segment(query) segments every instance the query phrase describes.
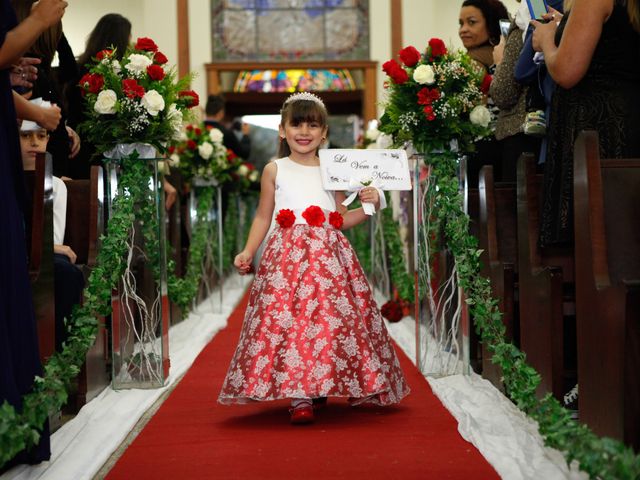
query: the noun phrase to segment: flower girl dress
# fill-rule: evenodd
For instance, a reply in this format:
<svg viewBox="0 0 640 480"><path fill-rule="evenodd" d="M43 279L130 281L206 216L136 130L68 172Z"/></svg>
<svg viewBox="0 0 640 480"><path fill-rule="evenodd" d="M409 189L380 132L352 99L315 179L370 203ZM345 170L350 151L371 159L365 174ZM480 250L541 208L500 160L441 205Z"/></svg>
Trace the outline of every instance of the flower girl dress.
<svg viewBox="0 0 640 480"><path fill-rule="evenodd" d="M274 221L283 210L287 210L289 222L273 222L266 246L253 283L238 346L232 360L218 400L224 404L295 398L346 397L354 405L367 402L385 406L399 402L409 391L384 323L356 254L342 232L326 220L336 208L334 193L323 189L320 166L305 166L286 158L277 159Z"/></svg>

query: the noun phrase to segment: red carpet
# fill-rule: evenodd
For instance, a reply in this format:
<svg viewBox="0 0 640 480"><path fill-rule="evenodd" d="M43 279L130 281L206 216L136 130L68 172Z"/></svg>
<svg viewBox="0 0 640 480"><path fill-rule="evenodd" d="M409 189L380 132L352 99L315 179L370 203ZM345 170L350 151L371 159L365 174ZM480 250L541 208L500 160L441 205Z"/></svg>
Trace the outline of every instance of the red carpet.
<svg viewBox="0 0 640 480"><path fill-rule="evenodd" d="M456 422L432 393L429 385L407 357L397 348L401 363L412 392L397 407L349 407L344 399L329 399L329 405L316 413L316 424L301 426L290 426L287 401L223 407L215 402L238 339L247 299L246 295L229 320L229 326L215 336L213 340L201 353L186 375L110 472L106 479L165 479L180 480L203 479L361 479L490 479L499 477L473 446L458 435Z"/></svg>

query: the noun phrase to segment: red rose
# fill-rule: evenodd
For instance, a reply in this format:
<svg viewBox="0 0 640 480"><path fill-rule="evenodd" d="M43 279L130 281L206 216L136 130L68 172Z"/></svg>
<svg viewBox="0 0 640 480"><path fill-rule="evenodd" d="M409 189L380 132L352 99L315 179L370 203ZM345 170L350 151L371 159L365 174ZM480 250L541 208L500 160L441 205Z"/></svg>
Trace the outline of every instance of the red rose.
<svg viewBox="0 0 640 480"><path fill-rule="evenodd" d="M280 226L282 228L288 228L292 226L295 222L296 217L292 210L286 209L280 209L276 217L276 221Z"/></svg>
<svg viewBox="0 0 640 480"><path fill-rule="evenodd" d="M446 54L447 53L447 49L444 43L441 39L437 38L431 38L428 43L430 48L430 54L431 58L437 58Z"/></svg>
<svg viewBox="0 0 640 480"><path fill-rule="evenodd" d="M424 86L418 93L418 104L423 105L431 105L433 101L440 99L440 92L436 89L430 89Z"/></svg>
<svg viewBox="0 0 640 480"><path fill-rule="evenodd" d="M104 85L104 79L101 75L97 74L85 74L80 80L79 84L82 88L84 94L84 91L89 91L90 93L97 94L101 90Z"/></svg>
<svg viewBox="0 0 640 480"><path fill-rule="evenodd" d="M480 91L484 94L488 94L492 81L493 77L489 74L487 72L483 78L480 88Z"/></svg>
<svg viewBox="0 0 640 480"><path fill-rule="evenodd" d="M250 172L255 170L255 166L253 164L246 162L244 162L243 165L245 165L248 169Z"/></svg>
<svg viewBox="0 0 640 480"><path fill-rule="evenodd" d="M168 61L167 57L161 52L160 51L156 51L154 55L154 62L161 65L164 64L166 64Z"/></svg>
<svg viewBox="0 0 640 480"><path fill-rule="evenodd" d="M176 147L174 146L169 146L168 148L168 152L170 155L174 153L176 149Z"/></svg>
<svg viewBox="0 0 640 480"><path fill-rule="evenodd" d="M402 84L406 82L409 78L407 72L393 59L388 61L383 64L383 69L392 80L397 84Z"/></svg>
<svg viewBox="0 0 640 480"><path fill-rule="evenodd" d="M194 132L196 136L200 136L202 134L202 130L200 128L196 127L194 130Z"/></svg>
<svg viewBox="0 0 640 480"><path fill-rule="evenodd" d="M306 220L308 225L318 227L322 226L325 222L326 218L323 211L320 207L314 205L307 208L302 214L303 218Z"/></svg>
<svg viewBox="0 0 640 480"><path fill-rule="evenodd" d="M187 147L192 150L196 150L197 149L197 145L195 141L191 140L188 140L187 143Z"/></svg>
<svg viewBox="0 0 640 480"><path fill-rule="evenodd" d="M433 111L433 107L430 105L426 105L423 110L428 121L432 121L435 120L436 117Z"/></svg>
<svg viewBox="0 0 640 480"><path fill-rule="evenodd" d="M396 322L400 321L403 317L403 313L402 308L397 301L390 300L384 304L381 308L381 313L384 318L391 322Z"/></svg>
<svg viewBox="0 0 640 480"><path fill-rule="evenodd" d="M188 131L192 131L194 129L193 125L190 124L186 126L186 130Z"/></svg>
<svg viewBox="0 0 640 480"><path fill-rule="evenodd" d="M158 47L152 39L145 37L141 37L143 38L138 38L134 48L137 50L156 52L158 51Z"/></svg>
<svg viewBox="0 0 640 480"><path fill-rule="evenodd" d="M122 81L123 93L129 98L141 98L144 96L145 92L144 88L140 85L139 85L135 79L126 79Z"/></svg>
<svg viewBox="0 0 640 480"><path fill-rule="evenodd" d="M334 228L339 229L341 228L344 222L344 218L343 217L339 212L335 211L329 214L329 222Z"/></svg>
<svg viewBox="0 0 640 480"><path fill-rule="evenodd" d="M147 67L147 72L149 76L152 80L160 81L161 80L165 77L165 73L163 68L161 66L157 65L154 64Z"/></svg>
<svg viewBox="0 0 640 480"><path fill-rule="evenodd" d="M199 97L197 93L191 90L187 90L189 91L183 91L179 92L178 96L181 98L185 98L187 107L190 108L197 106L199 103Z"/></svg>
<svg viewBox="0 0 640 480"><path fill-rule="evenodd" d="M105 49L103 50L102 50L96 54L96 58L99 60L103 60L106 57L110 56L113 52L113 50L109 49Z"/></svg>
<svg viewBox="0 0 640 480"><path fill-rule="evenodd" d="M414 46L409 46L399 51L399 56L401 61L408 67L412 67L416 65L421 58L421 54Z"/></svg>

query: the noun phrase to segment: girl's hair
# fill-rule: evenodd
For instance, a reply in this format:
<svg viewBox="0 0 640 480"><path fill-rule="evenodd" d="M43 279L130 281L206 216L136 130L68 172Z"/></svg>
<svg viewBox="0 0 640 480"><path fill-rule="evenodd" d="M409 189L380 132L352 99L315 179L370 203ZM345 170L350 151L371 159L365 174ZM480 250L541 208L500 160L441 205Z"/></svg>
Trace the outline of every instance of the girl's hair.
<svg viewBox="0 0 640 480"><path fill-rule="evenodd" d="M87 65L96 54L105 49L115 47L116 51L115 58L121 59L128 45L132 27L130 21L122 15L115 13L110 13L101 17L87 39L84 53L78 57L78 64L81 66Z"/></svg>
<svg viewBox="0 0 640 480"><path fill-rule="evenodd" d="M62 23L58 22L50 27L42 33L28 50L29 54L36 56L42 60L42 65L49 68L57 50L58 44L62 35ZM18 22L21 22L29 16L35 0L12 0L11 2L14 8Z"/></svg>
<svg viewBox="0 0 640 480"><path fill-rule="evenodd" d="M487 30L489 34L489 41L492 45L496 45L499 43L501 34L499 23L499 19L508 19L509 17L508 11L502 2L498 0L464 0L461 7L465 7L469 6L477 8L481 11L485 20Z"/></svg>
<svg viewBox="0 0 640 480"><path fill-rule="evenodd" d="M281 126L284 128L287 123L291 125L296 126L305 122L315 122L324 127L328 125L328 114L324 105L320 99L316 100L298 99L290 99L285 102L281 110ZM280 138L278 153L278 157L285 157L291 155L291 150L285 138Z"/></svg>

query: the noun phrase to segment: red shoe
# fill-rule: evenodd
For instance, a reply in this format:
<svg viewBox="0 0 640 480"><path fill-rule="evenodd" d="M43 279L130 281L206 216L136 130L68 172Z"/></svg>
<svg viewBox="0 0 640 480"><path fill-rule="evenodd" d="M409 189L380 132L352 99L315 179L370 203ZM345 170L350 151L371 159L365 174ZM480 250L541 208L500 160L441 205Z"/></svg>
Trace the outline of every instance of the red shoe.
<svg viewBox="0 0 640 480"><path fill-rule="evenodd" d="M313 423L314 421L313 407L309 404L302 404L295 408L290 409L291 419L291 424L306 424Z"/></svg>

